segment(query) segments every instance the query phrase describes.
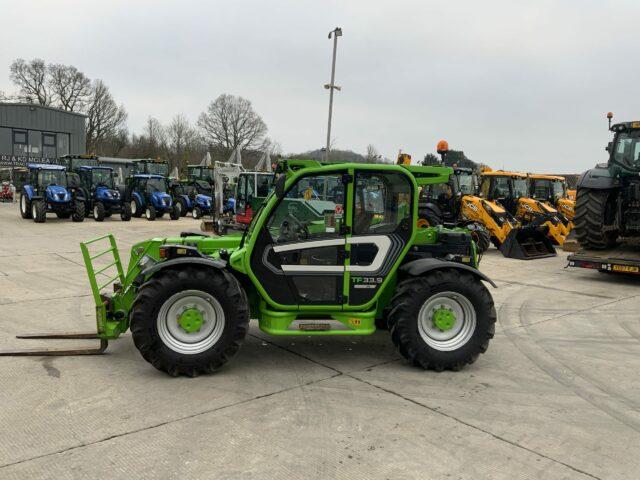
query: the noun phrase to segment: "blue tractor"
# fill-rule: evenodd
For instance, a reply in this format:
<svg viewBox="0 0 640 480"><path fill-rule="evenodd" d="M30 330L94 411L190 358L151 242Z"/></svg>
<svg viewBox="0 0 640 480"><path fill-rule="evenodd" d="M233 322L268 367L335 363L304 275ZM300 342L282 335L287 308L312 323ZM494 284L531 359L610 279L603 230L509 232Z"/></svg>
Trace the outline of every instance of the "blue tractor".
<svg viewBox="0 0 640 480"><path fill-rule="evenodd" d="M150 222L157 218L161 218L165 213L169 213L171 220L178 220L180 217L180 208L174 206L172 198L168 192L168 181L166 177L160 175L146 174L136 174L128 179L125 195L129 203L132 216L140 217L143 213Z"/></svg>
<svg viewBox="0 0 640 480"><path fill-rule="evenodd" d="M74 222L83 222L85 214L85 199L73 180L68 182L69 175L64 166L44 164L28 164L28 181L22 188L20 196L20 212L23 219L32 219L37 223L45 223L47 213L55 213L58 218L65 219L71 217Z"/></svg>
<svg viewBox="0 0 640 480"><path fill-rule="evenodd" d="M202 216L211 214L213 206L213 201L212 197L213 191L211 185L204 181L194 180L195 181L183 182L172 181L170 189L175 205L180 208L180 215L183 216L190 212L195 219L201 218Z"/></svg>
<svg viewBox="0 0 640 480"><path fill-rule="evenodd" d="M111 167L103 166L81 166L75 171L79 176L87 212L92 212L94 220L100 222L114 213L120 213L120 216L123 221L130 221L132 214L130 204L119 191L116 187L114 182L115 174Z"/></svg>

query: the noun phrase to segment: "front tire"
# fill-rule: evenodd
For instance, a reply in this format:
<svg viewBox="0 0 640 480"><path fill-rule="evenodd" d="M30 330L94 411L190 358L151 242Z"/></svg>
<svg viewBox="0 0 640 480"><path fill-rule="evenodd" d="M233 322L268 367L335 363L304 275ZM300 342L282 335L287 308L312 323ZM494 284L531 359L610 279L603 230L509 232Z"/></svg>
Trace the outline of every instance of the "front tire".
<svg viewBox="0 0 640 480"><path fill-rule="evenodd" d="M155 220L157 216L156 210L152 205L148 205L145 211L145 217L146 217L148 221L155 221Z"/></svg>
<svg viewBox="0 0 640 480"><path fill-rule="evenodd" d="M100 202L95 202L93 210L93 214L94 220L98 222L102 222L104 220L105 216L105 208L104 204Z"/></svg>
<svg viewBox="0 0 640 480"><path fill-rule="evenodd" d="M192 216L194 219L198 219L202 217L202 209L199 207L195 207L192 212Z"/></svg>
<svg viewBox="0 0 640 480"><path fill-rule="evenodd" d="M491 236L489 232L485 227L481 225L476 223L472 223L466 227L470 232L475 243L477 247L477 253L482 254L488 250L491 244Z"/></svg>
<svg viewBox="0 0 640 480"><path fill-rule="evenodd" d="M138 218L142 216L143 210L142 212L142 207L139 205L135 199L131 199L129 206L130 204L131 215L134 217Z"/></svg>
<svg viewBox="0 0 640 480"><path fill-rule="evenodd" d="M487 350L490 339L494 336L496 317L495 309L492 297L482 282L471 274L454 269L444 269L431 272L424 276L410 278L401 282L398 286L396 295L391 300L388 322L393 342L400 354L413 364L422 368L440 371L447 369L458 370L475 361L479 355Z"/></svg>
<svg viewBox="0 0 640 480"><path fill-rule="evenodd" d="M171 220L178 220L181 216L181 210L177 203L172 209L170 213L169 214Z"/></svg>
<svg viewBox="0 0 640 480"><path fill-rule="evenodd" d="M212 373L228 361L238 350L248 330L249 314L246 294L235 277L222 270L200 268L188 266L180 269L169 269L154 276L140 288L131 310L131 329L134 342L143 357L156 368L173 376L184 375L192 377L202 373Z"/></svg>
<svg viewBox="0 0 640 480"><path fill-rule="evenodd" d="M574 221L574 228L577 240L583 248L592 249L604 249L609 248L615 245L618 235L618 231L611 228L615 222L615 202L614 201L616 193L614 190L597 190L585 188L579 188L577 194Z"/></svg>
<svg viewBox="0 0 640 480"><path fill-rule="evenodd" d="M44 223L46 220L46 206L44 201L40 200L35 200L31 202L31 215L35 223Z"/></svg>
<svg viewBox="0 0 640 480"><path fill-rule="evenodd" d="M20 211L22 219L32 219L32 214L31 201L24 190L20 195Z"/></svg>

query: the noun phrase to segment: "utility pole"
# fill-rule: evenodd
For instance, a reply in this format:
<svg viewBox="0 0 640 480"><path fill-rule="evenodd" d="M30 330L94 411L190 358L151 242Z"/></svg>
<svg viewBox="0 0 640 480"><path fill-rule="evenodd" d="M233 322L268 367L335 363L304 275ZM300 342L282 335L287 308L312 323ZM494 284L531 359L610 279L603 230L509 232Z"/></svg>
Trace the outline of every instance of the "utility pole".
<svg viewBox="0 0 640 480"><path fill-rule="evenodd" d="M342 35L342 30L340 27L336 27L333 31L329 32L328 37L331 40L333 34L333 52L331 76L331 80L329 84L325 84L324 88L330 90L329 108L327 138L325 153L325 161L329 161L330 152L331 132L332 110L334 90L340 91L342 88L334 84L335 76L335 69L336 61L337 43L338 37Z"/></svg>

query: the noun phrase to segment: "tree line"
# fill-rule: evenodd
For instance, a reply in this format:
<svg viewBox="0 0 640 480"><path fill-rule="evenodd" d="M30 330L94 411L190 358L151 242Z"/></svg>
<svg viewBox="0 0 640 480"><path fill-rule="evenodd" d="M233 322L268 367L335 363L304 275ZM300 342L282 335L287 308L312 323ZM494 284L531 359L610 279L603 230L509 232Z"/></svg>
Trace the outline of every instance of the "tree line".
<svg viewBox="0 0 640 480"><path fill-rule="evenodd" d="M46 63L43 59L24 60L19 58L11 63L9 77L17 91L8 95L0 92L0 101L15 101L57 108L67 111L86 114L86 152L102 156L133 158L162 158L168 160L171 166L183 171L187 164L198 163L208 151L214 160L227 160L236 149L240 149L244 156L266 151L274 155L282 154L279 144L267 137L267 125L248 100L240 96L222 94L209 103L193 125L183 114L176 114L167 125L150 115L140 133L130 132L127 126L128 115L124 105L116 102L108 86L100 79L92 79L72 65ZM389 159L380 155L373 145L368 145L365 156L349 150L331 149L330 161L337 162L390 163ZM289 155L291 157L324 160L325 153L323 148Z"/></svg>

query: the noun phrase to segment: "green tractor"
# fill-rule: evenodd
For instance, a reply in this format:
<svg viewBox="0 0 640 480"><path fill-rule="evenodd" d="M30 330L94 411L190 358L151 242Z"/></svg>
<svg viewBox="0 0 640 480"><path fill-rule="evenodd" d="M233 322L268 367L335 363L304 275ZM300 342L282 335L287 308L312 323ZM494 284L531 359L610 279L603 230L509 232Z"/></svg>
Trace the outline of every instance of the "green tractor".
<svg viewBox="0 0 640 480"><path fill-rule="evenodd" d="M607 115L609 122L609 130L615 134L613 139L606 148L610 158L606 164L599 164L594 168L582 174L578 180L574 222L575 233L578 241L584 248L601 250L614 246L618 237L640 237L640 121L611 124L612 115L610 111Z"/></svg>
<svg viewBox="0 0 640 480"><path fill-rule="evenodd" d="M274 189L242 235L214 237L185 232L178 237L150 239L133 245L127 271L123 269L113 235L109 235L81 244L97 311L97 334L36 335L40 338L100 338L101 347L87 351L71 350L66 354L101 353L109 342L131 329L134 343L146 361L173 376L192 376L217 370L236 354L249 329L249 319L257 319L260 330L273 335L370 335L376 330L376 323L383 319L400 354L417 367L436 370L459 370L485 352L494 333L496 314L493 299L483 282L494 283L478 270L476 247L469 232L434 227L418 228L418 187L447 181L452 171L449 167L306 163L302 169L283 161L278 165ZM308 196L309 184L335 186L322 200L327 207L320 218L307 215L305 202L319 202ZM2 354L56 355L62 352L6 352ZM103 283L100 279L110 268L116 272ZM100 250L94 245L108 240L108 247ZM99 257L108 258L103 265L93 265ZM105 290L112 283L114 293L108 295Z"/></svg>

